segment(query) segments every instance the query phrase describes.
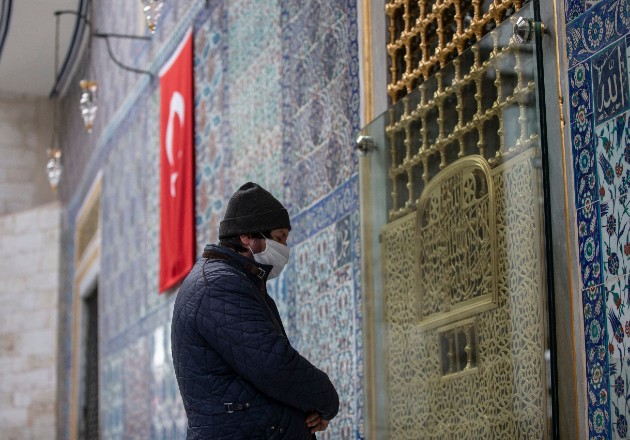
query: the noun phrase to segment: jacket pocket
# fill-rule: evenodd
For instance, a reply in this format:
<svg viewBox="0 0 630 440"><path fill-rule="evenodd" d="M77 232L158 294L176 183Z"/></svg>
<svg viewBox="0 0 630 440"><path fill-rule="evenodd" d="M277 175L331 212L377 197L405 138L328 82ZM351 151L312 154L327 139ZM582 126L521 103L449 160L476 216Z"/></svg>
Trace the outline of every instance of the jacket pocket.
<svg viewBox="0 0 630 440"><path fill-rule="evenodd" d="M286 407L282 407L282 412L280 417L274 417L271 422L269 426L265 429L266 435L266 440L276 440L283 439L285 435L287 415L287 411Z"/></svg>
<svg viewBox="0 0 630 440"><path fill-rule="evenodd" d="M302 412L294 408L286 406L282 406L282 414L277 425L273 425L274 429L268 431L269 435L268 440L312 440L312 435L306 425L306 415Z"/></svg>

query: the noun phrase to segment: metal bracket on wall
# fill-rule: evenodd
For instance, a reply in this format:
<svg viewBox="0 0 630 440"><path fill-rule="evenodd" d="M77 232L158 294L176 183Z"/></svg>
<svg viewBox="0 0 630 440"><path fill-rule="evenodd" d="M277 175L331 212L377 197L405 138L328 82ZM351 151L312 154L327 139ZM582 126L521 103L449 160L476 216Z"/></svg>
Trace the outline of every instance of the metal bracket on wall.
<svg viewBox="0 0 630 440"><path fill-rule="evenodd" d="M86 16L76 11L68 10L59 10L54 12L55 16L66 14L72 14L77 16L87 24L90 29L92 37L105 39L109 57L116 65L125 70L136 73L149 75L153 80L154 73L147 70L140 69L126 65L119 61L114 55L108 38L117 38L150 41L152 37L146 36L130 35L126 34L108 33L97 32L92 30L92 24Z"/></svg>
<svg viewBox="0 0 630 440"><path fill-rule="evenodd" d="M146 36L126 35L122 34L106 33L94 32L92 35L97 38L104 38L107 46L108 53L111 59L116 65L125 70L141 74L148 74L152 79L155 75L152 72L128 66L120 62L114 55L110 45L109 38L119 38L130 39L143 40L147 41L151 39L150 37Z"/></svg>

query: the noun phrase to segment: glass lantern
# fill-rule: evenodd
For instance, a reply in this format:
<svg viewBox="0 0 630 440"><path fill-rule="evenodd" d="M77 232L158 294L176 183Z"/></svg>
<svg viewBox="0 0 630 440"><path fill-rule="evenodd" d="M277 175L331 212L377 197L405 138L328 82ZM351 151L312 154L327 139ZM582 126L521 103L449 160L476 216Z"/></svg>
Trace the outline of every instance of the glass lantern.
<svg viewBox="0 0 630 440"><path fill-rule="evenodd" d="M163 0L142 0L143 8L146 20L147 25L151 32L154 33L157 27L157 24L163 8L164 2Z"/></svg>
<svg viewBox="0 0 630 440"><path fill-rule="evenodd" d="M96 97L97 84L95 81L87 80L80 80L80 86L82 90L82 94L80 100L80 105L81 115L86 129L90 134L93 129L93 124L97 110Z"/></svg>
<svg viewBox="0 0 630 440"><path fill-rule="evenodd" d="M52 149L48 149L48 154L49 158L46 165L46 171L49 183L52 189L55 190L59 182L62 172L63 168L61 162L61 151L57 148Z"/></svg>

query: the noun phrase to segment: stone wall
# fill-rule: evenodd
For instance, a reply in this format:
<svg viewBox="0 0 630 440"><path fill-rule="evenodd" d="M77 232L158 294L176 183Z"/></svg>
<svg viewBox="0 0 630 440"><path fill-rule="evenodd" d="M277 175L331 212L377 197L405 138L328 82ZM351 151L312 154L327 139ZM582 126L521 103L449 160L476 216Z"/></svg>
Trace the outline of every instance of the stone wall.
<svg viewBox="0 0 630 440"><path fill-rule="evenodd" d="M0 305L0 384L0 431L4 440L49 439L55 437L56 413L58 298L59 236L60 206L56 203L51 203L38 208L0 217Z"/></svg>
<svg viewBox="0 0 630 440"><path fill-rule="evenodd" d="M46 150L50 145L52 133L52 105L46 98L33 98L22 96L2 95L0 99L0 164L0 215L31 208L54 200L54 196L49 187L45 171L47 156Z"/></svg>

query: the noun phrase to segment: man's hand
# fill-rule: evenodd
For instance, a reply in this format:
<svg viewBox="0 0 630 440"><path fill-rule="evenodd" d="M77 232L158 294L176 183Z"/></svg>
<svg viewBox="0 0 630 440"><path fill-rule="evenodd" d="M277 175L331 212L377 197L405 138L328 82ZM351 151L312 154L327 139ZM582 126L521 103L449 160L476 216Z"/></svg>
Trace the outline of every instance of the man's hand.
<svg viewBox="0 0 630 440"><path fill-rule="evenodd" d="M310 427L310 432L313 433L326 430L328 426L329 422L325 420L320 417L319 413L315 412L309 412L306 417L306 424L309 429Z"/></svg>

